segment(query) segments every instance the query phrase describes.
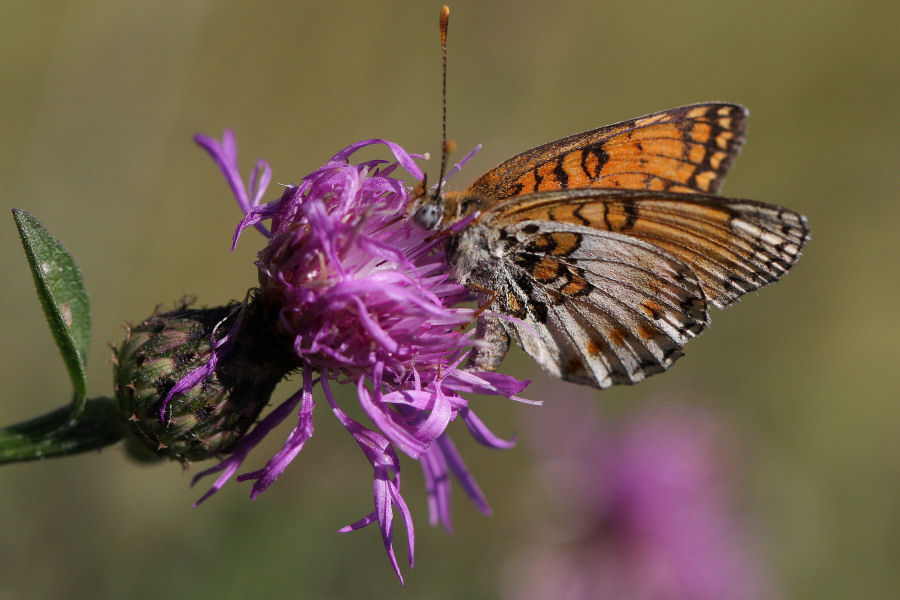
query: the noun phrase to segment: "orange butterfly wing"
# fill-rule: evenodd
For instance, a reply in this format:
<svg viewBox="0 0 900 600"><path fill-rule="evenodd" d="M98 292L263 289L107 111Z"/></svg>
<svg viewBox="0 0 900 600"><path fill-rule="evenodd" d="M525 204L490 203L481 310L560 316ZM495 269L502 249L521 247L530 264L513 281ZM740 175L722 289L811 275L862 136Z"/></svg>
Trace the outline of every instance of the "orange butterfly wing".
<svg viewBox="0 0 900 600"><path fill-rule="evenodd" d="M777 280L787 272L799 258L803 247L808 240L809 230L805 217L786 208L760 202L699 194L627 190L581 190L540 193L495 204L483 217L484 222L493 228L510 229L521 223L565 223L574 231L580 227L607 231L640 239L655 246L688 267L698 277L706 300L721 308L732 303L743 294ZM546 240L546 253L555 256L566 256L575 242L566 243L566 238L558 234ZM582 236L571 232L572 241ZM533 253L540 247L533 242Z"/></svg>
<svg viewBox="0 0 900 600"><path fill-rule="evenodd" d="M525 151L491 169L471 185L468 192L482 197L499 200L535 192L594 187L599 188L705 193L716 193L743 143L747 110L740 105L720 103L702 103L675 108L577 134Z"/></svg>
<svg viewBox="0 0 900 600"><path fill-rule="evenodd" d="M797 260L810 232L803 216L775 205L715 196L743 143L747 111L736 104L708 103L679 107L567 137L523 152L486 172L467 191L447 198L451 220L481 210L480 218L458 234L452 253L467 259L455 262L476 290L493 292L492 309L519 319L508 321L481 315L475 337L483 342L470 358L469 367L492 371L500 364L512 336L540 365L558 377L603 388L620 383L634 383L668 368L681 354L681 347L708 323L707 306L725 307L749 291L780 279Z"/></svg>
<svg viewBox="0 0 900 600"><path fill-rule="evenodd" d="M515 317L511 322L482 317L478 327L487 348L476 352L471 364L478 368L497 368L511 337L552 375L598 387L637 382L669 368L682 353L682 347L708 324L707 305L726 306L742 295L780 279L798 259L809 234L805 217L787 209L759 202L692 193L607 189L581 189L534 193L495 204L462 234L461 247L486 241L486 259L470 272L477 287L494 291L493 310Z"/></svg>

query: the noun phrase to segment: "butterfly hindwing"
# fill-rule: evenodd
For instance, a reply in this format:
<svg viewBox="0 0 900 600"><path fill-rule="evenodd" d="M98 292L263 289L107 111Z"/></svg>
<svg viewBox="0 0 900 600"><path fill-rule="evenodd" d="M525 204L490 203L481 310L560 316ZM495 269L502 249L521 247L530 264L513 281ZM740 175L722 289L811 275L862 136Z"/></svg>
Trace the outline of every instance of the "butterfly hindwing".
<svg viewBox="0 0 900 600"><path fill-rule="evenodd" d="M700 332L707 322L706 305L700 283L689 269L674 258L645 242L616 233L560 223L523 221L511 227L506 233L519 241L507 248L506 259L487 284L498 293L492 308L521 320L500 322L525 351L553 374L574 381L602 387L623 383L635 383L666 369L681 355L681 349L686 341Z"/></svg>
<svg viewBox="0 0 900 600"><path fill-rule="evenodd" d="M747 111L739 105L723 103L704 103L679 107L577 134L528 150L496 166L474 182L468 191L485 198L500 200L534 192L595 187L603 188L716 193L743 143Z"/></svg>

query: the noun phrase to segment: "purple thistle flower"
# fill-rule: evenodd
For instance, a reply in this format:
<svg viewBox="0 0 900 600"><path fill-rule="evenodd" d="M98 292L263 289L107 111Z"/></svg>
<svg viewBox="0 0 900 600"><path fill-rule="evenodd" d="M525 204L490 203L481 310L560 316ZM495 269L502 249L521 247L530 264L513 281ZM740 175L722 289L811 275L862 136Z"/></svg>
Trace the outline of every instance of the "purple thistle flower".
<svg viewBox="0 0 900 600"><path fill-rule="evenodd" d="M365 140L347 147L296 185L287 186L278 202L260 204L272 175L268 163L258 161L246 187L239 173L234 135L226 130L221 142L198 134L195 139L219 165L245 215L234 234L234 245L245 228L254 226L268 237L268 244L258 255L260 289L251 302L258 303L278 334L271 344L283 344L302 364L302 388L264 418L236 444L228 458L194 478L222 472L198 504L220 489L237 471L249 452L299 405L297 423L281 450L261 469L238 476L238 481L253 480L251 499L259 496L285 469L313 434L314 387L318 384L333 413L357 443L373 468L374 511L339 531L351 531L378 522L390 562L402 582L393 547L393 511L397 509L407 528L410 566L413 562L414 531L411 513L400 492L400 463L395 448L420 463L425 475L431 524L439 522L451 530L449 472L454 474L471 500L486 515L491 509L445 430L459 416L477 441L491 448L509 448L513 442L496 437L471 411L463 393L500 395L514 400L527 383L501 374L468 372L459 367L475 342L470 331L462 332L475 316L474 309L457 306L470 298L468 290L450 277L443 250L447 237L432 236L406 219L410 190L391 175L400 165L416 179L424 177L410 153L386 140ZM360 405L375 427L369 428L347 416L331 392L331 382L355 384ZM382 143L392 151L395 161L377 160L352 165L347 160L358 149ZM203 374L185 377L175 389L180 391L195 384Z"/></svg>
<svg viewBox="0 0 900 600"><path fill-rule="evenodd" d="M748 548L750 544L737 517L727 474L727 445L722 425L700 409L670 406L646 409L614 427L602 427L588 406L564 401L545 407L540 422L533 427L536 450L544 460L542 479L559 505L558 515L545 534L538 530L538 542L512 560L506 593L509 598L629 598L637 600L744 600L773 597L767 581Z"/></svg>

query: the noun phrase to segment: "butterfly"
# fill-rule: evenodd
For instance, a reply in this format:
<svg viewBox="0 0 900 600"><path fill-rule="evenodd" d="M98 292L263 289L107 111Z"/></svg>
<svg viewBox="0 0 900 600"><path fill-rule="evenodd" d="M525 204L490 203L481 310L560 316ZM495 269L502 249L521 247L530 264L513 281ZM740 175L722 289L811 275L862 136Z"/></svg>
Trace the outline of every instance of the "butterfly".
<svg viewBox="0 0 900 600"><path fill-rule="evenodd" d="M469 360L471 369L496 370L513 339L548 372L563 379L604 388L617 384L633 384L669 368L683 353L684 344L708 326L710 306L727 307L744 294L778 280L796 263L810 234L805 217L779 205L715 196L743 143L747 111L737 104L701 103L663 111L570 136L520 153L483 174L466 191L423 196L412 206L411 219L424 229L440 231L449 237L446 253L453 275L481 298L486 309L478 318L475 336L482 341ZM452 226L464 219L472 221L461 228Z"/></svg>

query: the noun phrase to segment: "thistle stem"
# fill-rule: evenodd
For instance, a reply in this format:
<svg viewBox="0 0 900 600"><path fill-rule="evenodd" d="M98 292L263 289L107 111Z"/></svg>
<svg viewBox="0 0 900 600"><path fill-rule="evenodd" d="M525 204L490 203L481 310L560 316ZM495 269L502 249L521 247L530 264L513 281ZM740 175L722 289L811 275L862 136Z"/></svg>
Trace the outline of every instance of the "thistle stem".
<svg viewBox="0 0 900 600"><path fill-rule="evenodd" d="M72 419L72 406L66 406L31 420L0 429L0 464L19 462L70 455L97 449L116 443L122 436L115 400L107 398L95 398L87 401L84 411L76 418Z"/></svg>

